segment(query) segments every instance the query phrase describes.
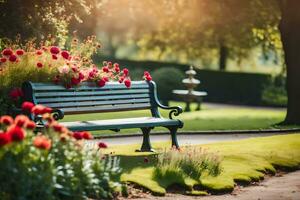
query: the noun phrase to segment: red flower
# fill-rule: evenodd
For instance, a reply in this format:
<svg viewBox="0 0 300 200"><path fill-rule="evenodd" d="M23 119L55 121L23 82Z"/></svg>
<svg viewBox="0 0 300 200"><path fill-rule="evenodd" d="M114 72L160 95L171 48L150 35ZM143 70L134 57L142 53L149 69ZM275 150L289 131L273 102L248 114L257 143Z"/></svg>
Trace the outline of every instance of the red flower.
<svg viewBox="0 0 300 200"><path fill-rule="evenodd" d="M9 61L14 62L17 60L17 56L13 54L9 56Z"/></svg>
<svg viewBox="0 0 300 200"><path fill-rule="evenodd" d="M59 47L54 46L53 45L50 49L51 54L58 54L60 51Z"/></svg>
<svg viewBox="0 0 300 200"><path fill-rule="evenodd" d="M120 77L118 81L120 82L118 83L122 83L124 81L124 77Z"/></svg>
<svg viewBox="0 0 300 200"><path fill-rule="evenodd" d="M22 49L18 49L17 51L16 49L16 54L20 56L24 54L24 50Z"/></svg>
<svg viewBox="0 0 300 200"><path fill-rule="evenodd" d="M7 115L5 115L1 117L0 120L0 124L11 125L14 121L12 117Z"/></svg>
<svg viewBox="0 0 300 200"><path fill-rule="evenodd" d="M5 63L7 60L7 58L3 57L1 59L0 57L0 62L3 63Z"/></svg>
<svg viewBox="0 0 300 200"><path fill-rule="evenodd" d="M148 163L149 161L150 160L146 157L144 157L144 163Z"/></svg>
<svg viewBox="0 0 300 200"><path fill-rule="evenodd" d="M149 76L151 74L147 71L144 71L144 76Z"/></svg>
<svg viewBox="0 0 300 200"><path fill-rule="evenodd" d="M102 142L99 142L98 145L99 148L107 148L108 147L106 143Z"/></svg>
<svg viewBox="0 0 300 200"><path fill-rule="evenodd" d="M125 78L124 83L127 88L130 88L131 84L131 80L130 79L126 79Z"/></svg>
<svg viewBox="0 0 300 200"><path fill-rule="evenodd" d="M83 140L84 139L89 140L93 138L93 137L90 132L84 131L85 132L81 132Z"/></svg>
<svg viewBox="0 0 300 200"><path fill-rule="evenodd" d="M101 78L106 82L110 81L109 80L108 77L103 76L105 77Z"/></svg>
<svg viewBox="0 0 300 200"><path fill-rule="evenodd" d="M62 57L66 59L70 59L69 58L70 55L68 51L62 51L61 54Z"/></svg>
<svg viewBox="0 0 300 200"><path fill-rule="evenodd" d="M44 107L43 111L41 112L44 114L48 113L52 113L53 109L49 107Z"/></svg>
<svg viewBox="0 0 300 200"><path fill-rule="evenodd" d="M16 88L12 90L11 91L9 94L10 98L15 101L16 101L21 97L24 95L21 89L20 88Z"/></svg>
<svg viewBox="0 0 300 200"><path fill-rule="evenodd" d="M119 64L118 63L114 63L114 67L117 68L119 68Z"/></svg>
<svg viewBox="0 0 300 200"><path fill-rule="evenodd" d="M104 67L102 67L103 72L104 72L108 73L109 72L109 68L106 66Z"/></svg>
<svg viewBox="0 0 300 200"><path fill-rule="evenodd" d="M34 106L34 104L30 102L24 102L22 105L22 111L27 112L31 112L31 111Z"/></svg>
<svg viewBox="0 0 300 200"><path fill-rule="evenodd" d="M57 132L62 133L65 131L65 127L57 123L53 125L53 129Z"/></svg>
<svg viewBox="0 0 300 200"><path fill-rule="evenodd" d="M11 138L9 134L1 132L0 133L0 147L4 146L5 145L10 143L11 142Z"/></svg>
<svg viewBox="0 0 300 200"><path fill-rule="evenodd" d="M99 87L101 87L105 86L106 82L103 78L102 79L97 82L99 83L97 83Z"/></svg>
<svg viewBox="0 0 300 200"><path fill-rule="evenodd" d="M37 50L36 53L38 55L42 55L43 53L43 51L41 50Z"/></svg>
<svg viewBox="0 0 300 200"><path fill-rule="evenodd" d="M76 66L72 66L71 68L73 72L78 72L78 68Z"/></svg>
<svg viewBox="0 0 300 200"><path fill-rule="evenodd" d="M53 54L52 57L53 60L57 60L59 58L57 56Z"/></svg>
<svg viewBox="0 0 300 200"><path fill-rule="evenodd" d="M21 128L19 126L13 125L11 126L7 129L7 134L9 134L13 142L14 141L22 141L25 137L25 131Z"/></svg>
<svg viewBox="0 0 300 200"><path fill-rule="evenodd" d="M73 132L73 136L76 140L80 140L83 139L83 136L81 132Z"/></svg>
<svg viewBox="0 0 300 200"><path fill-rule="evenodd" d="M35 65L39 68L42 68L43 66L44 65L40 62L39 62Z"/></svg>
<svg viewBox="0 0 300 200"><path fill-rule="evenodd" d="M18 115L15 119L15 125L17 125L19 127L23 127L29 120L27 116L23 115Z"/></svg>
<svg viewBox="0 0 300 200"><path fill-rule="evenodd" d="M145 77L145 78L147 81L151 81L152 79L151 75L150 74L146 76Z"/></svg>
<svg viewBox="0 0 300 200"><path fill-rule="evenodd" d="M51 143L52 143L50 139L49 139L45 136L36 136L33 142L33 145L38 148L41 149L49 150L51 147Z"/></svg>
<svg viewBox="0 0 300 200"><path fill-rule="evenodd" d="M112 66L112 62L108 62L107 64L109 65L107 66L111 68Z"/></svg>
<svg viewBox="0 0 300 200"><path fill-rule="evenodd" d="M42 50L45 51L49 50L48 49L46 46L42 46Z"/></svg>
<svg viewBox="0 0 300 200"><path fill-rule="evenodd" d="M80 80L83 80L85 78L83 73L80 72L79 75L78 75Z"/></svg>
<svg viewBox="0 0 300 200"><path fill-rule="evenodd" d="M45 107L41 105L35 105L31 110L31 112L35 115L40 115L44 114L44 111Z"/></svg>
<svg viewBox="0 0 300 200"><path fill-rule="evenodd" d="M3 50L2 53L3 56L9 56L13 54L13 53L12 49L8 48L7 48Z"/></svg>
<svg viewBox="0 0 300 200"><path fill-rule="evenodd" d="M71 80L72 85L78 85L80 83L80 79L78 78L72 77Z"/></svg>
<svg viewBox="0 0 300 200"><path fill-rule="evenodd" d="M26 124L26 128L29 129L33 130L34 128L35 130L36 124L32 121L28 121Z"/></svg>
<svg viewBox="0 0 300 200"><path fill-rule="evenodd" d="M124 68L123 71L124 75L127 76L128 76L129 72L130 71L126 68Z"/></svg>

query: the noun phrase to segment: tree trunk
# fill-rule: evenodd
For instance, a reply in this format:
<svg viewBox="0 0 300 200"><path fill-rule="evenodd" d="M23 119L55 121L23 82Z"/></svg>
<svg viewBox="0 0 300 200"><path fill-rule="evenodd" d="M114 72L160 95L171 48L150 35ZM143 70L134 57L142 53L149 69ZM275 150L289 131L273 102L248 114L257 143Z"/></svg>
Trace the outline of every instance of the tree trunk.
<svg viewBox="0 0 300 200"><path fill-rule="evenodd" d="M221 70L225 70L226 68L227 61L228 51L227 47L221 43L220 45L219 52L219 69Z"/></svg>
<svg viewBox="0 0 300 200"><path fill-rule="evenodd" d="M285 56L285 61L287 69L287 89L288 99L287 112L284 124L300 124L300 19L299 4L299 0L281 0L281 8L282 16L281 21L279 26L283 48Z"/></svg>

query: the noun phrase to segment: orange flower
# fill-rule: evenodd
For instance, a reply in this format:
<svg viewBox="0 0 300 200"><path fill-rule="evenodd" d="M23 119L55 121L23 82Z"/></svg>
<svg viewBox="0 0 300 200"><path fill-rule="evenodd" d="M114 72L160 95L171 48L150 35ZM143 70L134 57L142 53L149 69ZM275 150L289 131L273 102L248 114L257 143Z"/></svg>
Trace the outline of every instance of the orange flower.
<svg viewBox="0 0 300 200"><path fill-rule="evenodd" d="M36 136L34 140L33 139L33 144L36 148L48 150L51 148L52 142L50 139L45 136Z"/></svg>
<svg viewBox="0 0 300 200"><path fill-rule="evenodd" d="M3 116L0 118L0 124L11 125L13 122L14 121L12 117L7 115Z"/></svg>
<svg viewBox="0 0 300 200"><path fill-rule="evenodd" d="M15 119L15 124L20 127L23 127L29 120L29 118L27 116L23 115L18 115Z"/></svg>

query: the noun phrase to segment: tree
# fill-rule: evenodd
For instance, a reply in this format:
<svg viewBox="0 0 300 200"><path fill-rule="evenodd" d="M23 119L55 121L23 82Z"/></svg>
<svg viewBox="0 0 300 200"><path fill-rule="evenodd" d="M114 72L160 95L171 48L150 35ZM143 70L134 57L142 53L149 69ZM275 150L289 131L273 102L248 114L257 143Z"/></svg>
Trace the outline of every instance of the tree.
<svg viewBox="0 0 300 200"><path fill-rule="evenodd" d="M279 27L280 29L284 52L287 71L287 91L288 97L287 114L284 123L287 124L300 124L300 14L299 10L300 2L296 0L280 0L281 15L281 19Z"/></svg>

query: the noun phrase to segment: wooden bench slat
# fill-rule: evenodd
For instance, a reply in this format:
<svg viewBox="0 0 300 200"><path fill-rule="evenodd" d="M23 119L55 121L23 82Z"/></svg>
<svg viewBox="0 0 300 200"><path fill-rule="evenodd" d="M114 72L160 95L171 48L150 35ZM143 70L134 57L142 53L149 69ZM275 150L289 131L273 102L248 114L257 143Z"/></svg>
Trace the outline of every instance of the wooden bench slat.
<svg viewBox="0 0 300 200"><path fill-rule="evenodd" d="M43 92L35 93L35 96L38 97L56 97L61 96L59 97L72 96L99 96L115 94L138 94L149 93L149 89L125 89L123 90L112 90L100 91L94 92L96 91L76 92L72 91L64 92Z"/></svg>
<svg viewBox="0 0 300 200"><path fill-rule="evenodd" d="M78 101L76 102L83 101L90 101L91 99L91 97L82 97L73 96L69 97L61 97L43 98L38 98L37 101L38 104L48 103L63 102L71 102ZM126 99L133 99L146 98L150 98L150 96L147 92L147 94L139 94L125 95L127 94L121 95L113 95L97 96L93 96L92 100L105 100Z"/></svg>
<svg viewBox="0 0 300 200"><path fill-rule="evenodd" d="M139 104L127 104L113 105L109 105L84 107L62 108L61 110L67 114L75 114L86 113L105 112L128 111L127 110L148 109L152 108L150 103L141 103Z"/></svg>
<svg viewBox="0 0 300 200"><path fill-rule="evenodd" d="M119 100L115 100L97 101L87 101L81 102L83 101L77 102L73 101L75 102L59 103L47 103L43 105L53 108L58 108L75 107L82 107L91 106L93 107L99 105L111 105L116 104L114 105L127 104L131 104L133 105L141 103L150 103L150 99L148 98L142 98L144 99L139 99ZM91 97L90 100L92 100Z"/></svg>
<svg viewBox="0 0 300 200"><path fill-rule="evenodd" d="M81 131L86 130L90 131L97 130L120 129L133 128L150 127L163 126L175 126L180 124L181 123L177 120L172 120L163 118L145 117L141 117L137 118L116 119L108 120L103 120L87 121L67 122L63 122L62 124L70 129L70 130L75 131Z"/></svg>
<svg viewBox="0 0 300 200"><path fill-rule="evenodd" d="M78 91L90 90L92 89L96 91L101 91L109 89L114 89L112 90L121 89L127 89L125 85L123 84L113 82L109 82L103 87L99 87L92 83L82 83L82 85L78 87L74 88L67 89L62 85L56 85L49 83L33 83L34 87L33 88L34 91ZM145 82L139 81L137 82L132 82L130 89L145 89L149 88L149 85Z"/></svg>

